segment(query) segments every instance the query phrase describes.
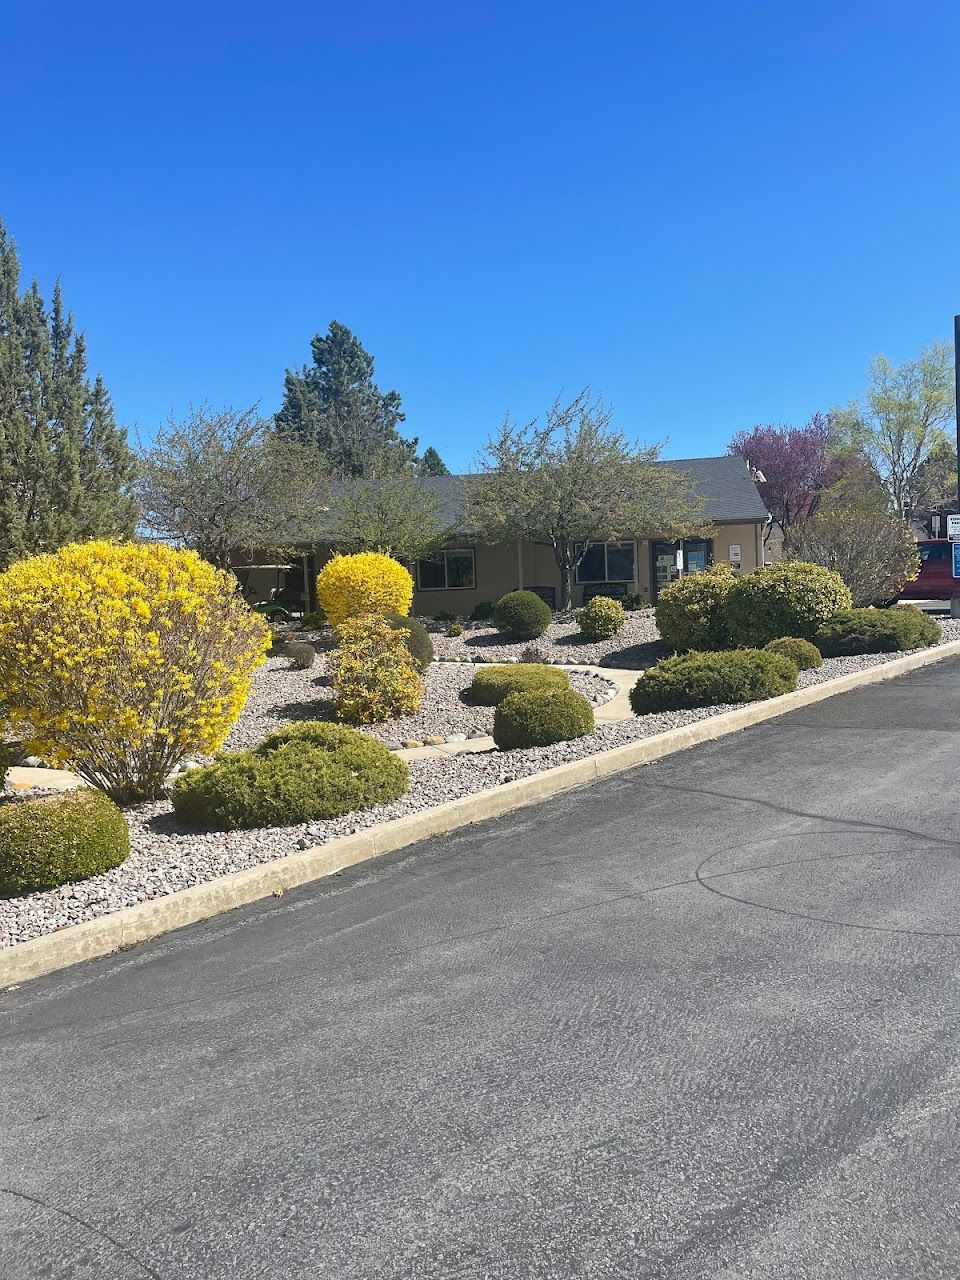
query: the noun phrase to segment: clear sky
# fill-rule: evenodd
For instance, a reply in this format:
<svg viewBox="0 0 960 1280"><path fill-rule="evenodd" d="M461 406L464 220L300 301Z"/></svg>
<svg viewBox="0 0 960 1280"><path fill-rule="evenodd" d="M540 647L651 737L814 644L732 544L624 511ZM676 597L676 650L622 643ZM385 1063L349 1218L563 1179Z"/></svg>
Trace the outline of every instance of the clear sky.
<svg viewBox="0 0 960 1280"><path fill-rule="evenodd" d="M955 0L698 0L692 3L442 0L250 3L0 0L0 213L46 293L58 275L124 421L148 436L160 420L206 398L216 405L279 407L284 368L306 360L311 336L335 318L352 327L376 358L379 385L401 391L409 429L460 469L507 410L524 420L587 383L613 403L618 424L640 439L665 441L668 457L723 452L732 432L759 422L798 420L858 393L873 353L908 359L926 342L950 336L960 301L960 162L958 158L960 7Z"/></svg>

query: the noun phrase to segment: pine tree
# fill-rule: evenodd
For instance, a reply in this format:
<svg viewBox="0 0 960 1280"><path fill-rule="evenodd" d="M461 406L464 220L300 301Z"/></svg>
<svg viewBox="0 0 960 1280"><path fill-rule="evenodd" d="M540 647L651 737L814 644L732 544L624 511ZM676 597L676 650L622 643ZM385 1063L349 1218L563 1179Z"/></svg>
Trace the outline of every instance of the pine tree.
<svg viewBox="0 0 960 1280"><path fill-rule="evenodd" d="M373 380L374 360L349 328L333 320L325 336L317 334L310 343L314 364L286 373L283 404L275 419L278 430L288 438L317 446L326 457L332 472L345 476L364 475L373 457L381 459L386 451L395 456L398 467L415 465L417 441L403 438L397 428L405 419L398 391L381 392Z"/></svg>
<svg viewBox="0 0 960 1280"><path fill-rule="evenodd" d="M23 556L53 549L66 542L97 537L130 537L137 513L132 494L135 462L123 429L117 425L107 391L99 375L91 385L87 377L85 341L65 309L59 282L48 311L35 281L21 296L16 248L0 222L0 568Z"/></svg>
<svg viewBox="0 0 960 1280"><path fill-rule="evenodd" d="M439 453L432 445L425 449L418 462L418 473L422 476L445 476L450 474L449 470L443 461Z"/></svg>

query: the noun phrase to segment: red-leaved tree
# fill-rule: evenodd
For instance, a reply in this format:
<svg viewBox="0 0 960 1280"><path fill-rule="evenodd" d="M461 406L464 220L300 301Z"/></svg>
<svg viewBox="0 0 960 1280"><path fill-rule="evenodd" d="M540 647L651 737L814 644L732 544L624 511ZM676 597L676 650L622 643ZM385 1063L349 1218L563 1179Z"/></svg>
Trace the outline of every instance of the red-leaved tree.
<svg viewBox="0 0 960 1280"><path fill-rule="evenodd" d="M812 513L819 495L831 479L830 428L827 416L816 412L804 426L778 425L758 425L749 431L739 431L728 445L728 452L743 457L755 475L759 491L773 519L785 534L791 525Z"/></svg>

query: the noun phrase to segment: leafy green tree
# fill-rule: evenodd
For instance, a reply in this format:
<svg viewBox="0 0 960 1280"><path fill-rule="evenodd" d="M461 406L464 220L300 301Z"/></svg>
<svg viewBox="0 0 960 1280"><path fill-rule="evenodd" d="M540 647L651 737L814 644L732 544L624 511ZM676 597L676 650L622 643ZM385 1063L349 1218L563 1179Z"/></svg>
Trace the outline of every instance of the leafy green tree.
<svg viewBox="0 0 960 1280"><path fill-rule="evenodd" d="M328 459L332 471L347 476L362 476L372 460L387 451L396 455L398 461L411 465L415 462L417 441L402 438L397 427L405 420L398 391L381 392L373 378L374 360L349 328L333 320L326 335L316 335L311 342L313 364L286 373L283 404L276 417L277 428L285 437L316 446Z"/></svg>
<svg viewBox="0 0 960 1280"><path fill-rule="evenodd" d="M110 398L101 377L88 380L84 337L75 332L73 317L65 311L60 285L56 287L48 310L35 282L21 295L19 262L15 245L0 222L0 568L26 555L53 550L64 543L95 538L130 537L137 517L132 490L136 463L123 429L116 423Z"/></svg>
<svg viewBox="0 0 960 1280"><path fill-rule="evenodd" d="M387 452L372 460L364 475L339 485L332 501L335 535L341 549L350 553L376 551L408 563L422 558L442 544L450 534L438 499L410 467L398 465L394 456Z"/></svg>
<svg viewBox="0 0 960 1280"><path fill-rule="evenodd" d="M557 400L542 420L518 428L508 417L498 433L489 439L480 460L480 472L465 484L466 524L490 542L520 538L552 547L561 578L561 608L571 608L573 575L590 541L652 536L685 536L703 528L699 519L700 505L680 471L658 463L658 447L635 445L611 426L611 411L584 391L565 407Z"/></svg>
<svg viewBox="0 0 960 1280"><path fill-rule="evenodd" d="M141 475L136 489L148 532L191 548L215 565L227 569L233 552L258 550L283 554L292 543L321 536L316 521L325 501L326 477L323 458L315 448L278 436L271 420L259 418L257 409L215 411L205 404L179 422L171 420L141 457Z"/></svg>
<svg viewBox="0 0 960 1280"><path fill-rule="evenodd" d="M439 453L432 445L426 448L418 461L418 471L421 476L445 476L450 474L449 470L443 461Z"/></svg>
<svg viewBox="0 0 960 1280"><path fill-rule="evenodd" d="M831 416L837 437L848 446L862 451L870 458L888 490L897 513L906 520L919 507L930 504L931 492L942 485L943 469L929 464L943 455L950 442L946 428L954 413L954 385L951 352L947 343L935 343L922 349L918 358L895 367L881 354L870 365L870 384L864 396Z"/></svg>

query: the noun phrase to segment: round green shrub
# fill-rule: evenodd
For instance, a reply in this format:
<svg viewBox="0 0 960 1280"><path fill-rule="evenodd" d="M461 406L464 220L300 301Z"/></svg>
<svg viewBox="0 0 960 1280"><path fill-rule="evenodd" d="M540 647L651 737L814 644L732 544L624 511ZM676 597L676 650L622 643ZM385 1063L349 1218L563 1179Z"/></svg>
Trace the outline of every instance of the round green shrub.
<svg viewBox="0 0 960 1280"><path fill-rule="evenodd" d="M874 653L902 651L932 646L941 639L941 631L936 621L912 606L895 606L885 609L864 608L848 610L831 619L822 626L816 637L817 646L825 657L838 657Z"/></svg>
<svg viewBox="0 0 960 1280"><path fill-rule="evenodd" d="M552 621L552 614L548 605L533 592L518 590L506 594L497 602L494 612L494 622L497 629L506 639L516 642L535 639L543 634Z"/></svg>
<svg viewBox="0 0 960 1280"><path fill-rule="evenodd" d="M434 661L435 653L431 637L422 622L415 618L389 613L384 618L392 628L403 632L407 647L417 669L421 671Z"/></svg>
<svg viewBox="0 0 960 1280"><path fill-rule="evenodd" d="M454 638L463 634L464 630L463 625L458 622L453 622L448 625L446 629L446 635L449 637Z"/></svg>
<svg viewBox="0 0 960 1280"><path fill-rule="evenodd" d="M712 653L693 652L664 659L642 674L630 694L631 707L637 715L659 712L756 701L787 693L797 688L798 668L792 660L779 654L750 649Z"/></svg>
<svg viewBox="0 0 960 1280"><path fill-rule="evenodd" d="M592 705L583 695L569 688L563 689L558 689L511 693L499 703L495 711L493 735L497 747L503 750L544 746L581 737L594 731L594 717Z"/></svg>
<svg viewBox="0 0 960 1280"><path fill-rule="evenodd" d="M620 601L599 595L592 598L576 616L582 637L589 642L595 642L613 638L621 629L626 621L626 612Z"/></svg>
<svg viewBox="0 0 960 1280"><path fill-rule="evenodd" d="M453 612L449 610L441 610L433 615L433 621L441 623L453 622L457 620L457 615Z"/></svg>
<svg viewBox="0 0 960 1280"><path fill-rule="evenodd" d="M737 576L724 560L703 571L688 574L665 586L658 595L655 611L656 623L662 639L667 646L676 652L720 650L727 646L728 639L725 603L727 595L737 580Z"/></svg>
<svg viewBox="0 0 960 1280"><path fill-rule="evenodd" d="M764 647L766 651L780 654L794 661L799 671L818 668L822 665L823 659L819 649L812 642L796 637L782 637L771 641Z"/></svg>
<svg viewBox="0 0 960 1280"><path fill-rule="evenodd" d="M813 640L820 628L836 614L852 608L850 591L838 573L818 565L795 561L761 567L736 579L725 595L724 608L729 644L761 647L771 640L787 636Z"/></svg>
<svg viewBox="0 0 960 1280"><path fill-rule="evenodd" d="M483 666L477 670L471 684L462 695L464 700L475 705L495 706L511 693L569 689L569 679L566 672L553 666L530 663L516 664Z"/></svg>
<svg viewBox="0 0 960 1280"><path fill-rule="evenodd" d="M399 798L408 789L407 765L372 737L341 725L306 721L271 734L253 751L222 755L211 764L180 775L173 784L171 799L176 813L186 823L217 829L232 829L289 825L331 818Z"/></svg>
<svg viewBox="0 0 960 1280"><path fill-rule="evenodd" d="M308 630L319 630L323 628L327 625L327 616L324 610L318 609L304 615L301 621L302 628Z"/></svg>
<svg viewBox="0 0 960 1280"><path fill-rule="evenodd" d="M471 621L488 621L493 619L495 610L494 603L487 601L481 601L475 604L469 616Z"/></svg>
<svg viewBox="0 0 960 1280"><path fill-rule="evenodd" d="M0 805L0 895L9 897L50 889L99 874L121 864L130 855L129 831L121 809L102 792L85 788L40 798L8 801Z"/></svg>
<svg viewBox="0 0 960 1280"><path fill-rule="evenodd" d="M314 665L317 654L315 647L310 643L301 641L288 641L283 647L282 654L290 659L294 668L300 670L308 670Z"/></svg>

